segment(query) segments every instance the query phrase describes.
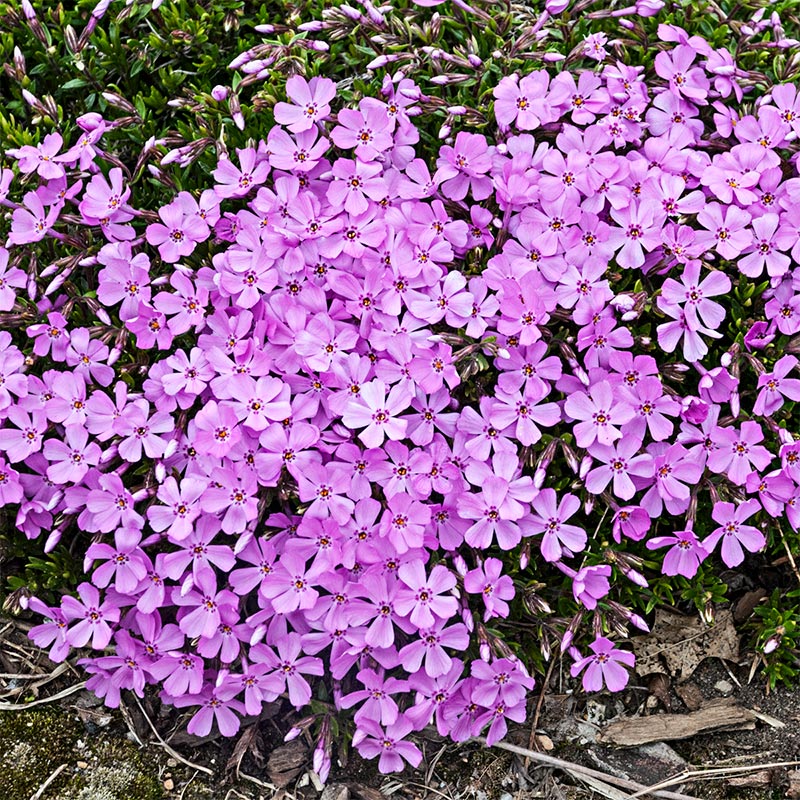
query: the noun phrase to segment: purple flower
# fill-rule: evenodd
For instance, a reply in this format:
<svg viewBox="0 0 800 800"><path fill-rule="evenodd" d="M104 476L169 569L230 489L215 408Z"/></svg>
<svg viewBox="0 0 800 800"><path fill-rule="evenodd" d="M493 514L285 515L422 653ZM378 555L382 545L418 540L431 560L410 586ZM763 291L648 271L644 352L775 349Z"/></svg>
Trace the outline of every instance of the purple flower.
<svg viewBox="0 0 800 800"><path fill-rule="evenodd" d="M681 575L687 578L693 578L696 574L700 564L708 557L709 552L691 529L687 529L668 536L655 537L647 541L647 549L656 549L671 546L664 558L662 569L663 574L671 576Z"/></svg>
<svg viewBox="0 0 800 800"><path fill-rule="evenodd" d="M223 681L222 685L204 687L200 694L178 695L171 698L172 704L178 707L201 705L199 709L190 720L187 727L187 732L198 737L208 736L215 720L221 734L229 737L234 736L238 731L241 723L237 714L243 714L245 710L244 704L234 698L238 695L239 689Z"/></svg>
<svg viewBox="0 0 800 800"><path fill-rule="evenodd" d="M354 716L357 727L365 720L375 720L385 727L394 724L399 716L399 707L391 695L408 690L409 686L408 681L384 677L383 670L377 672L371 669L363 669L356 675L357 679L364 689L354 691L341 697L338 704L341 708L350 708L360 702L360 707Z"/></svg>
<svg viewBox="0 0 800 800"><path fill-rule="evenodd" d="M717 449L709 454L707 463L710 470L716 473L726 473L729 480L738 485L743 485L747 477L753 469L764 470L772 460L773 456L766 447L759 444L764 438L761 427L757 422L749 420L742 423L740 430L728 427L715 427L711 434L711 438Z"/></svg>
<svg viewBox="0 0 800 800"><path fill-rule="evenodd" d="M286 83L286 91L293 104L282 102L277 103L274 108L275 121L286 126L293 132L300 132L309 129L317 123L325 120L331 111L330 103L336 95L336 86L332 80L322 77L316 77L308 81L301 76L296 75L289 78Z"/></svg>
<svg viewBox="0 0 800 800"><path fill-rule="evenodd" d="M744 559L743 548L751 552L756 552L762 549L766 543L765 535L755 527L741 524L760 510L760 504L755 498L736 505L729 502L719 502L714 505L712 517L720 526L704 539L703 546L709 553L713 551L717 544L722 541L721 551L722 559L728 567L737 567Z"/></svg>
<svg viewBox="0 0 800 800"><path fill-rule="evenodd" d="M82 647L91 641L91 648L102 651L110 642L113 632L112 626L116 625L120 618L120 606L108 599L101 602L99 590L92 585L84 582L79 585L77 589L80 600L69 596L62 597L61 610L67 623L76 623L69 628L66 634L66 640L72 647Z"/></svg>
<svg viewBox="0 0 800 800"><path fill-rule="evenodd" d="M550 562L559 561L564 555L570 556L584 549L588 537L582 527L564 523L580 509L580 501L575 495L569 494L564 495L559 502L555 490L548 488L542 490L533 501L534 514L526 526L526 533L531 534L542 533L541 550L543 557Z"/></svg>
<svg viewBox="0 0 800 800"><path fill-rule="evenodd" d="M180 192L175 201L160 208L158 213L163 223L151 223L146 230L146 239L150 244L158 247L160 258L169 263L174 263L192 253L198 243L206 240L210 234L208 225L197 215L197 203L188 192Z"/></svg>
<svg viewBox="0 0 800 800"><path fill-rule="evenodd" d="M794 401L800 400L800 380L785 377L799 364L797 358L791 355L785 355L776 362L771 373L760 374L758 378L759 393L753 406L753 413L760 416L771 416L784 405L784 397Z"/></svg>
<svg viewBox="0 0 800 800"><path fill-rule="evenodd" d="M418 767L422 760L422 753L416 745L403 739L413 730L413 724L405 714L400 714L394 723L383 728L375 720L367 719L362 721L355 735L353 744L363 758L370 759L379 756L379 771L384 774L403 770L403 760L407 761L414 768Z"/></svg>
<svg viewBox="0 0 800 800"><path fill-rule="evenodd" d="M484 616L484 622L494 617L507 617L509 613L509 607L507 601L513 599L515 592L513 581L508 575L502 575L503 563L497 558L487 558L482 565L466 573L464 577L464 587L467 592L481 595L485 607Z"/></svg>
<svg viewBox="0 0 800 800"><path fill-rule="evenodd" d="M622 435L618 427L631 421L635 414L633 408L621 398L615 396L612 387L608 381L600 381L589 388L588 392L575 392L568 397L564 407L567 414L579 423L574 426L576 441L579 447L588 447L595 441L602 445L610 445Z"/></svg>
<svg viewBox="0 0 800 800"><path fill-rule="evenodd" d="M114 536L115 546L101 542L90 545L86 552L84 563L84 570L87 574L93 561L99 560L105 562L92 571L92 579L95 585L101 588L108 587L113 577L115 589L122 594L132 595L148 573L149 559L139 546L142 537L139 531L119 527Z"/></svg>
<svg viewBox="0 0 800 800"><path fill-rule="evenodd" d="M412 398L411 390L401 383L393 386L387 396L386 385L381 379L376 379L362 386L357 400L352 400L346 407L343 414L343 422L350 429L364 428L358 435L367 447L379 447L387 437L391 440L401 440L406 433L407 421L396 417L409 406Z"/></svg>
<svg viewBox="0 0 800 800"><path fill-rule="evenodd" d="M604 685L612 692L620 691L628 684L629 674L625 667L632 668L635 662L634 654L615 648L613 642L604 637L597 637L590 647L592 655L578 659L570 669L571 677L576 677L583 671L582 679L584 690L588 692L596 692L601 690Z"/></svg>
<svg viewBox="0 0 800 800"><path fill-rule="evenodd" d="M427 577L424 566L419 562L415 561L401 565L398 571L398 576L402 585L397 592L394 604L396 611L403 615L410 615L410 621L419 629L431 628L436 620L446 620L454 616L458 609L458 602L454 596L442 596L445 592L449 592L456 584L456 578L447 568L440 564L435 565Z"/></svg>

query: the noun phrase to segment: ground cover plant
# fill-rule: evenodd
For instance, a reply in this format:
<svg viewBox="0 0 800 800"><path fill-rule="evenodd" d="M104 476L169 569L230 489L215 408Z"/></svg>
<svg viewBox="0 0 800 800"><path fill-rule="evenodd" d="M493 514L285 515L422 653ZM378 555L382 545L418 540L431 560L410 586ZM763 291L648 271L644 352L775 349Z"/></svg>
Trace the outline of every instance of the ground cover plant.
<svg viewBox="0 0 800 800"><path fill-rule="evenodd" d="M800 116L792 10L645 2L630 6L552 2L541 8L460 2L364 3L299 7L289 20L270 9L214 2L192 14L184 3L64 9L3 8L6 107L0 125L6 145L0 199L7 211L0 260L0 499L10 528L7 548L21 565L8 600L45 617L31 635L58 662L80 649L90 688L115 707L122 693L156 686L164 703L190 710L189 732L233 735L268 702L288 702L317 741L314 768L325 779L335 746L347 741L387 772L422 759L412 734L431 724L458 742L483 733L491 744L523 718L536 673L562 654L587 691L624 689L634 658L624 641L660 600L691 602L710 620L727 587L718 573L798 548L800 453L794 423L800 325L797 146ZM794 675L792 596L764 607L756 637L773 681Z"/></svg>

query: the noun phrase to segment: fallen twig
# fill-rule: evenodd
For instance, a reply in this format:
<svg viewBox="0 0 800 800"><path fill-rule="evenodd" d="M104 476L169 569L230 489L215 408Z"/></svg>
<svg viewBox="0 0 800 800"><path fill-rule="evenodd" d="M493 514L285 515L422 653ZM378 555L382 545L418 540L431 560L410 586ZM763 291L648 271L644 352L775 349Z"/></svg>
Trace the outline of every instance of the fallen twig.
<svg viewBox="0 0 800 800"><path fill-rule="evenodd" d="M41 705L59 700L85 688L86 682L84 681L67 688L56 694L49 697L36 700L26 703L17 704L0 702L0 711L23 711L36 706Z"/></svg>
<svg viewBox="0 0 800 800"><path fill-rule="evenodd" d="M783 767L800 766L800 761L785 761L783 762L761 763L750 765L723 767L710 767L705 769L691 770L686 770L653 786L644 788L631 795L632 799L644 796L662 788L696 780L714 780L736 775Z"/></svg>
<svg viewBox="0 0 800 800"><path fill-rule="evenodd" d="M30 800L40 800L46 790L69 765L65 763L57 767L53 772L44 782L31 797Z"/></svg>
<svg viewBox="0 0 800 800"><path fill-rule="evenodd" d="M138 698L134 695L137 705L155 736L159 745L171 756L185 765L210 776L214 775L213 770L190 761L186 759L170 746L160 735L141 704Z"/></svg>
<svg viewBox="0 0 800 800"><path fill-rule="evenodd" d="M535 751L504 742L498 742L491 746L501 749L529 758L534 761L561 769L579 777L587 775L605 783L639 793L632 796L640 796L648 794L666 800L699 800L695 797L677 792L664 791L659 788L650 788L636 782L621 778ZM486 746L486 739L479 738L475 740Z"/></svg>

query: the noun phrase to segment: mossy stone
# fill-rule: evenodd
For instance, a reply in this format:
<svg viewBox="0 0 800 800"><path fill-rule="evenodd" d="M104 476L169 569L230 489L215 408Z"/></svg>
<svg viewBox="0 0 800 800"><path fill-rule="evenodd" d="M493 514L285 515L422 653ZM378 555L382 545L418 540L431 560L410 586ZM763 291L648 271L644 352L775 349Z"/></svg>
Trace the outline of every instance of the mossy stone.
<svg viewBox="0 0 800 800"><path fill-rule="evenodd" d="M143 756L133 743L120 736L94 738L87 735L83 725L68 713L58 708L46 708L20 712L0 712L0 795L3 800L27 800L62 763L69 765L46 790L43 800L163 800L165 792L152 763ZM77 767L78 760L89 764L84 770ZM83 739L86 745L78 750L78 740Z"/></svg>

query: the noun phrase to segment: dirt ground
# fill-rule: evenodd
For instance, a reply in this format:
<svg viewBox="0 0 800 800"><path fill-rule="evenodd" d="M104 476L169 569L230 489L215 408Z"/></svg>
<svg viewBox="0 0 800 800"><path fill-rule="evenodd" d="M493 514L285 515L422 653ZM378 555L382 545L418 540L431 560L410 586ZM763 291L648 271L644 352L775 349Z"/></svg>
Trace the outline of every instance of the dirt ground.
<svg viewBox="0 0 800 800"><path fill-rule="evenodd" d="M540 683L532 696L528 723L512 728L506 742L532 754L516 754L473 741L458 746L426 730L419 741L426 758L418 769L391 776L380 776L375 765L351 754L346 764L335 764L327 786L322 787L310 768L312 742L300 738L286 745L282 737L292 720L271 709L236 741L213 737L199 741L179 732L184 720L149 697L142 703L129 696L120 710L110 711L80 686L81 675L65 665L57 669L30 645L21 629L10 623L2 630L0 696L0 800L313 800L536 800L576 800L595 796L619 800L667 780L662 790L675 798L745 798L751 800L800 796L800 740L800 690L779 688L769 693L757 671L749 683L753 655L734 656L736 660L688 655L693 634L678 630L672 653L680 653L681 673L677 674L674 661L647 662L647 647L658 657L671 651L658 636L635 643L642 663L657 672L634 676L625 692L585 697L562 664L555 665L544 693ZM702 643L707 652L725 645L716 640ZM6 710L33 702L40 704L22 710ZM702 776L684 774L702 769Z"/></svg>

